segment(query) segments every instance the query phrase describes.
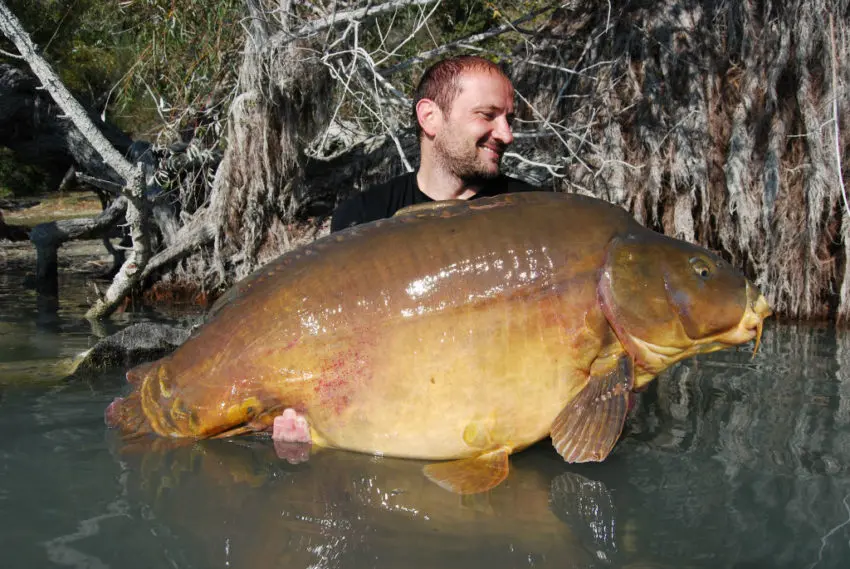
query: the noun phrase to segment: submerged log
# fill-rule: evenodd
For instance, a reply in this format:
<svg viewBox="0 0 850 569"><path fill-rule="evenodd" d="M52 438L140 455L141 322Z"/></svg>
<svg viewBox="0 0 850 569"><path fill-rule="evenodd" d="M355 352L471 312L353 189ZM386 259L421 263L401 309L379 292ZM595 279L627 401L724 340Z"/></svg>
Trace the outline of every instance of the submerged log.
<svg viewBox="0 0 850 569"><path fill-rule="evenodd" d="M60 246L68 241L78 239L88 239L105 236L117 223L125 215L127 207L127 200L122 197L115 200L98 216L94 218L72 219L43 223L35 226L30 233L30 239L37 249L36 288L40 294L56 295L58 290L58 250Z"/></svg>
<svg viewBox="0 0 850 569"><path fill-rule="evenodd" d="M155 323L139 323L99 340L83 357L77 364L70 378L80 378L92 375L103 370L115 368L127 369L143 362L150 361L166 355L174 350L188 338L191 329Z"/></svg>

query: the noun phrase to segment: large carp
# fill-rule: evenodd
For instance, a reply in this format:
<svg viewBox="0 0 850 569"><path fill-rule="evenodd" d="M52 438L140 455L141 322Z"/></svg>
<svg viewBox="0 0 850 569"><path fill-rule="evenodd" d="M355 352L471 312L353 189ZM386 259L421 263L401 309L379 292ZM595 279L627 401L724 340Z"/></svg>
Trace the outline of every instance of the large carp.
<svg viewBox="0 0 850 569"><path fill-rule="evenodd" d="M275 438L312 441L314 445L417 459L460 459L428 465L424 472L443 487L462 493L484 491L500 483L508 474L508 455L548 436L567 462L601 461L609 454L622 431L630 393L682 358L759 339L769 306L753 284L726 262L700 247L655 233L639 225L623 208L579 195L534 192L419 208L333 235L286 254L238 284L214 309L205 325L169 357L133 368L127 375L135 390L106 409L107 422L128 435L153 434L169 437L223 437L258 431L274 431Z"/></svg>

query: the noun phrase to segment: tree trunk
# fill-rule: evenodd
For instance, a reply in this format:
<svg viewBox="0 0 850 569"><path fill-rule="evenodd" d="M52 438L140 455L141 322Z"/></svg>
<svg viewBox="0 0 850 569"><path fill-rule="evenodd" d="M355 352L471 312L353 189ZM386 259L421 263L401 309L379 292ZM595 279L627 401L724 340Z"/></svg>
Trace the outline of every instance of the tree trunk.
<svg viewBox="0 0 850 569"><path fill-rule="evenodd" d="M228 284L243 277L291 246L286 226L297 208L294 190L302 181L305 161L303 150L326 120L330 79L325 67L303 41L291 41L279 46L272 38L289 30L289 11L276 9L278 3L265 0L246 0L248 12L246 45L239 77L239 92L231 106L228 127L228 146L216 177L204 223L214 236L214 250L210 261L192 267L197 281L205 280L207 271L212 269L216 277L215 285Z"/></svg>

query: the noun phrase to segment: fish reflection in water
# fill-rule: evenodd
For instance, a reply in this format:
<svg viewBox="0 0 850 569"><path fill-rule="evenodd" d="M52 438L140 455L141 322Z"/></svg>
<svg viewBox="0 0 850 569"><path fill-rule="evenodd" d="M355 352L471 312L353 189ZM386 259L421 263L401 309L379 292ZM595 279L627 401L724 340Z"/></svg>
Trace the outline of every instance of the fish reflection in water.
<svg viewBox="0 0 850 569"><path fill-rule="evenodd" d="M306 463L291 464L277 456L272 441L255 439L191 443L186 447L158 448L150 441L135 449L116 441L115 452L126 467L130 506L143 513L161 536L165 529L176 536L174 556L203 555L197 566L262 567L663 567L746 567L845 568L850 552L850 335L807 327L771 324L757 358L744 351L721 352L681 364L662 377L633 410L624 439L604 464L566 466L545 442L513 457L511 475L505 484L484 495L459 498L422 478L418 461L393 460L337 451L315 452Z"/></svg>
<svg viewBox="0 0 850 569"><path fill-rule="evenodd" d="M130 464L129 490L160 523L203 540L210 557L203 562L242 567L355 567L482 567L489 555L497 566L531 566L548 560L564 567L586 567L615 558L613 503L605 486L568 471L553 475L555 466L563 464L556 455L543 451L525 460L517 460L506 484L484 495L460 496L450 493L421 477L421 462L381 458L341 451L320 451L303 463L293 465L279 459L270 440L241 439L228 441L214 440L182 445L159 440L143 450L124 449L122 459Z"/></svg>

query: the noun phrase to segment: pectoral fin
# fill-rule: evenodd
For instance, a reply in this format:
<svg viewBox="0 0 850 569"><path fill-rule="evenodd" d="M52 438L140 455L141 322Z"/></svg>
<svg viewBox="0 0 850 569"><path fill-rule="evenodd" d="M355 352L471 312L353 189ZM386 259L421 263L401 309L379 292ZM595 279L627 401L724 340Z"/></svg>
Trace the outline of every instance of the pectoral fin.
<svg viewBox="0 0 850 569"><path fill-rule="evenodd" d="M624 356L619 359L615 368L604 376L592 376L586 386L561 412L555 420L550 432L553 444L560 455L569 463L588 462L598 462L604 460L613 448L622 431L628 408L629 394L633 386L633 366L631 358Z"/></svg>
<svg viewBox="0 0 850 569"><path fill-rule="evenodd" d="M424 467L423 471L428 478L446 490L461 494L472 494L486 491L492 489L506 479L509 471L508 449L502 448L470 458L432 464Z"/></svg>

